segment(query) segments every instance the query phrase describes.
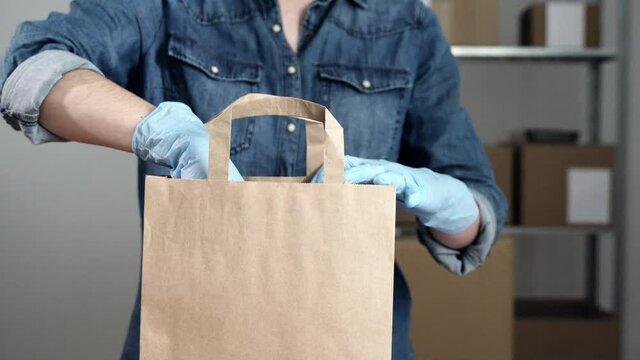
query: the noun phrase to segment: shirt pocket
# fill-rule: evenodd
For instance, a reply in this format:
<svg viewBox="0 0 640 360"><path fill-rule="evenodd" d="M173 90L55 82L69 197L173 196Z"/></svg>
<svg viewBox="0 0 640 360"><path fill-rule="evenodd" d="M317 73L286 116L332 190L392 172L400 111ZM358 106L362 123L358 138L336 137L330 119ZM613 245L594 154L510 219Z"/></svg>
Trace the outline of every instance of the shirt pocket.
<svg viewBox="0 0 640 360"><path fill-rule="evenodd" d="M400 141L400 131L403 121L403 106L407 91L412 85L410 72L404 69L390 68L379 68L354 65L332 64L321 64L317 66L319 81L320 100L327 106L344 128L345 146L345 152L350 155L372 158L391 158Z"/></svg>
<svg viewBox="0 0 640 360"><path fill-rule="evenodd" d="M183 102L190 106L198 117L204 122L208 121L234 101L245 94L259 91L262 68L261 64L229 56L219 55L212 49L212 45L203 45L187 38L172 36L169 41L168 48L168 81L173 100ZM249 148L255 129L255 117L234 121L231 138L231 154L233 155Z"/></svg>

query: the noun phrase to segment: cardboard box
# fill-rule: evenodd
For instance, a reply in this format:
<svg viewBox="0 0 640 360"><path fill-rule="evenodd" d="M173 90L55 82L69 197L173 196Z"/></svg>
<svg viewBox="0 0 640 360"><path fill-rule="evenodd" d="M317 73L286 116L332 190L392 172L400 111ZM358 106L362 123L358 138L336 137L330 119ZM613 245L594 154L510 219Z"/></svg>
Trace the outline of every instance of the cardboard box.
<svg viewBox="0 0 640 360"><path fill-rule="evenodd" d="M513 258L513 241L509 238L501 238L496 244L486 263L475 272L465 277L459 277L450 273L434 261L424 246L418 243L415 237L403 237L396 242L396 258L409 283L412 299L412 340L417 360L511 360L513 356L513 338L514 324L513 309L514 291Z"/></svg>
<svg viewBox="0 0 640 360"><path fill-rule="evenodd" d="M525 145L520 148L519 191L519 215L521 224L529 226L557 226L574 225L609 226L612 222L614 147L610 146L543 145Z"/></svg>
<svg viewBox="0 0 640 360"><path fill-rule="evenodd" d="M515 360L566 360L571 359L590 360L619 359L619 321L612 318L579 319L559 318L518 318L516 321Z"/></svg>
<svg viewBox="0 0 640 360"><path fill-rule="evenodd" d="M438 17L443 31L446 37L451 45L498 45L499 41L499 4L498 0L431 0L431 6Z"/></svg>
<svg viewBox="0 0 640 360"><path fill-rule="evenodd" d="M605 313L594 304L585 300L576 301L568 300L538 300L521 300L516 302L516 325L515 348L517 360L535 360L539 359L552 360L579 359L583 360L618 359L619 343L619 321L609 314Z"/></svg>
<svg viewBox="0 0 640 360"><path fill-rule="evenodd" d="M507 223L513 223L514 196L514 148L509 146L488 146L485 149L493 168L495 179L498 186L506 196L509 207L509 211L507 217Z"/></svg>
<svg viewBox="0 0 640 360"><path fill-rule="evenodd" d="M600 6L578 2L552 1L542 4L533 5L525 10L521 18L521 45L530 46L571 47L575 48L586 47L600 47Z"/></svg>
<svg viewBox="0 0 640 360"><path fill-rule="evenodd" d="M416 223L416 217L412 214L402 210L398 209L396 213L396 225L402 227L415 227Z"/></svg>

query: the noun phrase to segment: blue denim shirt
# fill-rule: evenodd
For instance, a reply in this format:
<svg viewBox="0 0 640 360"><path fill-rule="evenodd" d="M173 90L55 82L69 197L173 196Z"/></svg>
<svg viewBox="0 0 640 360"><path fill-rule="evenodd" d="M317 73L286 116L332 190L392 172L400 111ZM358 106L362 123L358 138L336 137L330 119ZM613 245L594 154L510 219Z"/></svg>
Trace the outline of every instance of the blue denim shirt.
<svg viewBox="0 0 640 360"><path fill-rule="evenodd" d="M79 0L72 3L70 14L52 13L46 21L25 22L19 28L6 54L0 74L2 89L0 108L8 123L24 132L35 144L62 140L38 124L39 106L56 81L66 72L77 68L93 69L156 105L164 101L180 101L188 104L204 122L239 97L252 91L307 99L327 106L344 128L346 154L360 157L390 160L414 167L424 167L453 176L465 182L475 196L481 215L481 231L475 242L464 250L451 250L434 240L426 228L418 226L419 237L437 261L453 272L462 275L479 268L489 253L506 213L505 199L495 184L491 168L466 112L459 105L459 79L457 66L433 13L418 0L315 0L305 15L296 53L291 49L279 27L281 16L276 0ZM252 118L235 122L232 134L232 159L242 174L248 176L299 176L305 174L305 127L302 121L281 117L268 120ZM400 270L396 267L394 299L393 359L414 359L409 337L410 301L409 290ZM135 308L123 358L134 359L138 357L139 304ZM169 169L142 161L139 165L140 200L144 197L143 178L145 174L166 175Z"/></svg>

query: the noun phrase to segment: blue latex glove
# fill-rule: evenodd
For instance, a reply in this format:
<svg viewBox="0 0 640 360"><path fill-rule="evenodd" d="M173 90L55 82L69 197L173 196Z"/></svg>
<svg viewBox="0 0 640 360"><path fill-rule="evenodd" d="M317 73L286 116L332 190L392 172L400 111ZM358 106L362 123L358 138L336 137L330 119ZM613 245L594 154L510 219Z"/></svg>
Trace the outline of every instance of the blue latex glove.
<svg viewBox="0 0 640 360"><path fill-rule="evenodd" d="M363 184L394 185L396 189L398 206L405 209L414 214L426 226L450 234L457 233L466 229L478 219L479 211L472 194L464 183L448 175L440 174L425 168L413 168L384 160L369 160L345 155L345 182L351 184ZM323 182L323 169L320 169L311 182Z"/></svg>
<svg viewBox="0 0 640 360"><path fill-rule="evenodd" d="M192 179L206 179L208 175L209 141L209 132L202 122L186 104L175 102L163 102L137 125L132 142L132 150L141 160L153 162L171 168L170 174L173 178ZM236 181L244 181L234 164L230 160L229 167L229 180Z"/></svg>

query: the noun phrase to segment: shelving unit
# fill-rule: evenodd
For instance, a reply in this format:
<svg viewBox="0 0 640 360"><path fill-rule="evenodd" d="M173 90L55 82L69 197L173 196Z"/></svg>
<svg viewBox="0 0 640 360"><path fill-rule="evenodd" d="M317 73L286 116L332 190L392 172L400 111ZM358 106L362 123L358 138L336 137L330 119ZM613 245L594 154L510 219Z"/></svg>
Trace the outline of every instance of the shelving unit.
<svg viewBox="0 0 640 360"><path fill-rule="evenodd" d="M602 145L602 76L604 64L616 63L616 119L617 139L615 143L616 160L614 170L613 226L531 226L509 225L504 227L501 234L510 239L538 238L545 244L551 244L554 240L571 237L585 240L585 296L575 299L531 298L519 298L513 303L516 316L513 324L515 359L537 359L542 354L542 358L557 359L617 359L623 346L622 341L630 338L630 334L622 334L626 310L622 291L625 279L625 245L626 237L624 220L622 215L626 208L626 201L624 192L627 146L624 134L628 127L628 96L625 91L628 87L628 48L629 0L618 0L616 4L618 14L616 47L588 48L583 49L543 47L497 46L451 46L452 53L462 64L474 62L499 66L506 64L561 64L584 67L587 78L587 108L585 141L587 145ZM605 236L614 240L613 279L614 311L605 311L598 305L600 258L600 239ZM412 217L400 217L395 233L400 240L415 239L415 224ZM604 7L605 3L601 0L589 0ZM482 268L476 275L482 278Z"/></svg>
<svg viewBox="0 0 640 360"><path fill-rule="evenodd" d="M587 288L586 300L565 302L561 307L571 318L610 319L620 319L623 310L621 298L621 283L623 278L624 258L624 234L623 225L615 214L624 210L624 195L618 190L615 195L614 227L546 227L506 226L501 234L517 237L549 237L582 236L587 242L585 269ZM618 80L619 98L618 130L626 128L625 119L626 100L624 92L626 75L624 71L627 63L627 51L623 48L588 48L582 49L500 46L452 46L452 53L462 62L480 61L501 62L564 63L588 66L588 120L587 143L600 145L602 128L601 110L602 96L602 65L619 60ZM615 314L604 314L597 308L598 280L599 238L603 235L614 235L616 242L616 252L614 276L615 289L614 293L616 306ZM550 316L542 310L552 302L546 301L519 299L516 303L516 314L527 319L535 318L537 311L541 317ZM618 0L618 44L626 44L628 0ZM625 160L617 159L615 173L617 177L616 187L624 183L620 177L624 175ZM625 147L619 140L616 144L616 153L621 154Z"/></svg>
<svg viewBox="0 0 640 360"><path fill-rule="evenodd" d="M587 331L611 331L613 324L617 324L616 319L612 314L606 314L598 309L597 302L598 293L599 245L599 236L606 234L610 235L618 232L615 227L586 227L582 226L548 227L506 226L501 233L518 238L529 237L546 237L552 239L569 236L582 236L586 241L585 264L586 298L570 302L564 302L560 310L558 301L550 299L539 300L517 299L515 305L516 317L516 328L522 336L533 336L538 330L535 319L542 319L556 318L554 324L568 324L578 319L587 320ZM601 92L602 64L618 60L618 52L613 48L582 49L520 47L482 47L454 46L451 51L461 61L529 62L536 63L564 63L588 66L588 130L587 143L598 145L601 141ZM557 314L561 311L566 314L559 323ZM559 309L553 316L549 316L549 309ZM621 270L617 268L614 276L618 277ZM612 346L608 343L602 346ZM589 309L587 312L580 309ZM554 337L561 336L556 333ZM616 297L621 295L616 292Z"/></svg>
<svg viewBox="0 0 640 360"><path fill-rule="evenodd" d="M476 60L489 61L532 62L554 62L571 63L588 66L589 86L588 102L589 106L588 143L593 144L600 144L601 122L601 89L602 65L611 61L615 61L618 55L616 50L611 48L587 48L581 49L502 46L489 47L481 46L454 46L451 51L460 61L472 61ZM504 235L523 236L565 236L569 235L584 236L587 240L586 265L588 301L596 304L598 291L597 275L598 261L598 237L604 233L615 234L615 228L590 227L535 227L507 226L503 231Z"/></svg>

